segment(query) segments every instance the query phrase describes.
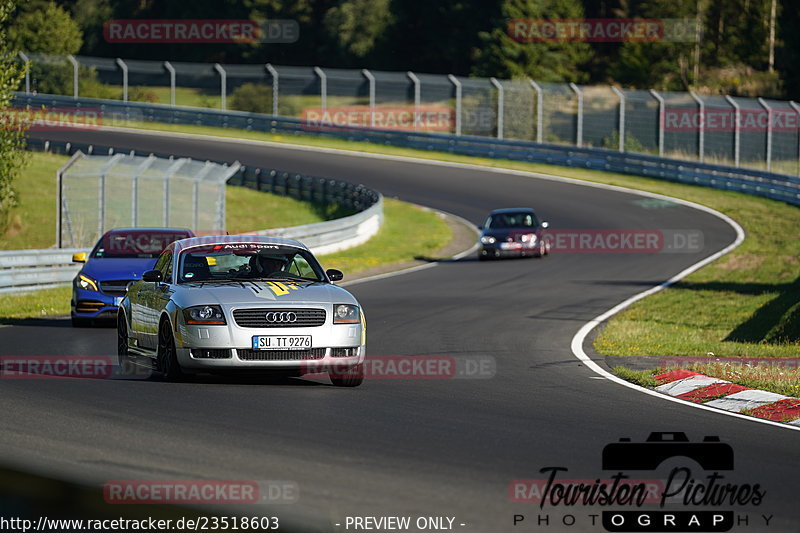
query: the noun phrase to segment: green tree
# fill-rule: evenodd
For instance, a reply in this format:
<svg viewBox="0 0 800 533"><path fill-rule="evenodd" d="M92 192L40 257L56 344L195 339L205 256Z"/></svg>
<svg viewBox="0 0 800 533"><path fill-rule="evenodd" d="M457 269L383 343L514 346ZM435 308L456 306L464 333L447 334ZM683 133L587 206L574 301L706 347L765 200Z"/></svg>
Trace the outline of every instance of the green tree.
<svg viewBox="0 0 800 533"><path fill-rule="evenodd" d="M9 108L13 93L18 87L24 75L24 66L15 60L15 51L9 45L4 28L15 6L14 0L0 0L0 123L7 126L0 128L0 233L4 232L8 224L9 210L16 205L16 196L13 186L13 182L26 160L26 154L21 150L25 145L24 131L16 126L17 122Z"/></svg>
<svg viewBox="0 0 800 533"><path fill-rule="evenodd" d="M373 48L377 40L385 33L386 29L392 22L393 18L390 9L390 0L347 0L328 10L324 18L324 23L329 33L345 51L359 58L366 56Z"/></svg>
<svg viewBox="0 0 800 533"><path fill-rule="evenodd" d="M8 37L12 48L32 53L45 54L75 54L81 49L83 34L77 22L73 20L69 13L55 3L51 2L45 5L31 10L27 9L20 13L9 30Z"/></svg>
<svg viewBox="0 0 800 533"><path fill-rule="evenodd" d="M477 52L473 74L509 78L530 78L540 81L570 81L574 82L585 81L588 77L584 69L585 64L591 59L591 48L584 42L553 41L543 42L520 42L508 34L508 21L518 19L580 19L584 17L583 7L578 0L503 0L501 8L502 19L495 20L494 29L479 34L484 46Z"/></svg>

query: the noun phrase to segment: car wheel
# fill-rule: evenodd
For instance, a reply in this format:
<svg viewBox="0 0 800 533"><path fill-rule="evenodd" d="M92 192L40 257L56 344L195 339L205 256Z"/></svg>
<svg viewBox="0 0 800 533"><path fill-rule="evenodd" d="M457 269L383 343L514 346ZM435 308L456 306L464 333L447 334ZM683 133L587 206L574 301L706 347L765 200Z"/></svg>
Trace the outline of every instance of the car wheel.
<svg viewBox="0 0 800 533"><path fill-rule="evenodd" d="M92 325L91 319L84 318L78 317L74 315L71 315L71 323L72 327L82 328L84 327L88 327Z"/></svg>
<svg viewBox="0 0 800 533"><path fill-rule="evenodd" d="M349 367L334 369L328 371L329 377L334 386L343 387L356 387L362 384L364 380L364 369L363 364L358 364Z"/></svg>
<svg viewBox="0 0 800 533"><path fill-rule="evenodd" d="M159 329L157 358L158 362L158 368L166 379L172 381L180 380L183 376L183 372L177 359L177 355L175 345L174 338L168 321L163 320Z"/></svg>
<svg viewBox="0 0 800 533"><path fill-rule="evenodd" d="M117 346L118 359L120 374L128 377L134 373L134 365L130 359L128 347L128 337L127 324L123 314L118 312L117 323L117 335L118 339Z"/></svg>

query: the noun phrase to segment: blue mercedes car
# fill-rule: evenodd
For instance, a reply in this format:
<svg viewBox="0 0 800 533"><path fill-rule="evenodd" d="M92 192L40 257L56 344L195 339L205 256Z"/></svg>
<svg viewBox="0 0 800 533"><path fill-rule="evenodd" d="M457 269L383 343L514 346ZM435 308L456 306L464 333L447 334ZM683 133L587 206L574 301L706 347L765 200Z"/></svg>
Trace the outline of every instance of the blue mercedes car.
<svg viewBox="0 0 800 533"><path fill-rule="evenodd" d="M173 241L195 236L191 230L175 228L120 228L105 232L90 253L81 252L73 255L73 262L85 264L73 281L73 291L71 303L71 315L72 325L77 327L91 325L95 319L115 319L119 303L126 293L128 284L139 280L143 272L151 270L162 251Z"/></svg>

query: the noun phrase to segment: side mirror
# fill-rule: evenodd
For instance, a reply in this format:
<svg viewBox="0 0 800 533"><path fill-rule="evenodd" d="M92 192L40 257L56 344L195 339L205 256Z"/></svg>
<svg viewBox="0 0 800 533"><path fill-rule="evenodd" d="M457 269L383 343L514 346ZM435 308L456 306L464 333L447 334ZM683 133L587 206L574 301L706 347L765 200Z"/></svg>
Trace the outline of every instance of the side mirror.
<svg viewBox="0 0 800 533"><path fill-rule="evenodd" d="M541 224L541 226L544 230L545 229L549 227L549 223L547 221L543 221Z"/></svg>
<svg viewBox="0 0 800 533"><path fill-rule="evenodd" d="M151 270L144 272L142 276L142 280L146 282L151 282L158 283L163 280L163 274L158 270Z"/></svg>
<svg viewBox="0 0 800 533"><path fill-rule="evenodd" d="M72 262L77 263L85 263L87 259L87 253L85 252L81 252L73 254L72 258Z"/></svg>
<svg viewBox="0 0 800 533"><path fill-rule="evenodd" d="M344 276L342 272L340 270L334 269L328 269L327 271L326 269L326 274L329 278L331 282L334 282L342 280Z"/></svg>

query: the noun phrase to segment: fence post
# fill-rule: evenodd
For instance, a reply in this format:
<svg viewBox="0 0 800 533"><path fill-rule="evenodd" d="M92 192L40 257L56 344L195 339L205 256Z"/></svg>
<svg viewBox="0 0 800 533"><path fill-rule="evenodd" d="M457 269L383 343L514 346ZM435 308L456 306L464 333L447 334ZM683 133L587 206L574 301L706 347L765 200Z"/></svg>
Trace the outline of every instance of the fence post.
<svg viewBox="0 0 800 533"><path fill-rule="evenodd" d="M421 93L420 85L420 81L416 75L411 71L407 71L407 75L411 80L414 84L414 130L417 131L419 122L419 113Z"/></svg>
<svg viewBox="0 0 800 533"><path fill-rule="evenodd" d="M611 86L612 91L619 97L619 122L618 126L619 136L619 152L625 152L625 106L626 100L623 92L615 86Z"/></svg>
<svg viewBox="0 0 800 533"><path fill-rule="evenodd" d="M214 68L220 76L220 82L221 104L221 110L226 111L227 89L227 77L226 72L223 67L219 63L215 63Z"/></svg>
<svg viewBox="0 0 800 533"><path fill-rule="evenodd" d="M729 95L725 95L726 101L731 105L734 110L734 158L736 167L740 167L740 107Z"/></svg>
<svg viewBox="0 0 800 533"><path fill-rule="evenodd" d="M71 54L65 55L73 67L73 97L77 99L79 96L79 64L75 57Z"/></svg>
<svg viewBox="0 0 800 533"><path fill-rule="evenodd" d="M62 235L63 200L63 175L75 162L77 160L84 157L84 155L79 149L70 158L66 163L57 170L57 193L56 197L57 205L56 236L56 240L57 248L63 248Z"/></svg>
<svg viewBox="0 0 800 533"><path fill-rule="evenodd" d="M170 98L171 106L175 107L176 103L176 98L175 94L176 90L176 72L174 68L169 61L164 61L163 66L168 71L170 78Z"/></svg>
<svg viewBox="0 0 800 533"><path fill-rule="evenodd" d="M453 85L455 89L456 102L455 103L455 135L460 136L462 128L462 83L453 75L448 73L448 79Z"/></svg>
<svg viewBox="0 0 800 533"><path fill-rule="evenodd" d="M658 143L659 157L663 157L664 153L664 127L665 101L654 89L650 89L650 93L657 101L659 105L658 132Z"/></svg>
<svg viewBox="0 0 800 533"><path fill-rule="evenodd" d="M321 107L323 115L327 112L327 77L322 68L315 66L313 69L314 71L320 79L320 85Z"/></svg>
<svg viewBox="0 0 800 533"><path fill-rule="evenodd" d="M273 84L272 105L273 111L273 115L276 116L278 115L278 109L279 74L277 70L268 62L265 66L272 78Z"/></svg>
<svg viewBox="0 0 800 533"><path fill-rule="evenodd" d="M772 109L763 98L759 97L758 100L759 104L767 111L768 116L768 120L766 142L766 157L765 155L767 171L771 171L772 149L773 140L772 138L773 128L772 117L773 119Z"/></svg>
<svg viewBox="0 0 800 533"><path fill-rule="evenodd" d="M700 116L698 126L698 157L701 164L704 160L704 145L705 123L705 115L704 111L705 107L702 98L692 91L689 91L690 96L697 102Z"/></svg>
<svg viewBox="0 0 800 533"><path fill-rule="evenodd" d="M540 85L533 80L529 80L530 85L534 88L537 94L537 142L542 143L543 141L543 91Z"/></svg>
<svg viewBox="0 0 800 533"><path fill-rule="evenodd" d="M20 51L18 55L22 60L22 61L26 63L25 76L25 90L26 94L30 94L30 64L32 64L28 56L24 53Z"/></svg>
<svg viewBox="0 0 800 533"><path fill-rule="evenodd" d="M120 58L116 58L115 62L120 68L122 72L123 78L123 101L128 102L128 70L127 66L124 61Z"/></svg>
<svg viewBox="0 0 800 533"><path fill-rule="evenodd" d="M568 84L572 90L576 93L578 102L577 120L576 129L576 147L582 147L583 133L583 93L579 87L573 83Z"/></svg>
<svg viewBox="0 0 800 533"><path fill-rule="evenodd" d="M496 78L490 77L490 83L498 90L497 115L497 139L503 139L504 121L504 88Z"/></svg>
<svg viewBox="0 0 800 533"><path fill-rule="evenodd" d="M800 174L800 130L799 128L797 132L798 134L798 169L797 173ZM798 118L800 118L800 105L793 101L789 101L790 106L797 112L799 116Z"/></svg>
<svg viewBox="0 0 800 533"><path fill-rule="evenodd" d="M138 223L138 180L140 175L156 161L156 157L151 153L135 170L131 177L131 188L132 192L131 199L131 208L132 212L131 217L131 227L137 227Z"/></svg>
<svg viewBox="0 0 800 533"><path fill-rule="evenodd" d="M169 212L170 190L170 184L172 176L190 159L184 158L179 158L165 171L163 178L164 182L163 207L163 223L164 227L169 227Z"/></svg>
<svg viewBox="0 0 800 533"><path fill-rule="evenodd" d="M376 96L375 89L375 78L368 69L362 69L362 75L364 75L368 82L369 87L368 91L369 95L370 123L370 127L375 127L375 100Z"/></svg>
<svg viewBox="0 0 800 533"><path fill-rule="evenodd" d="M193 226L191 229L196 232L199 230L199 186L201 182L208 174L214 166L210 161L206 160L204 167L194 176L193 183L192 197L193 215ZM244 172L241 179L244 184Z"/></svg>

